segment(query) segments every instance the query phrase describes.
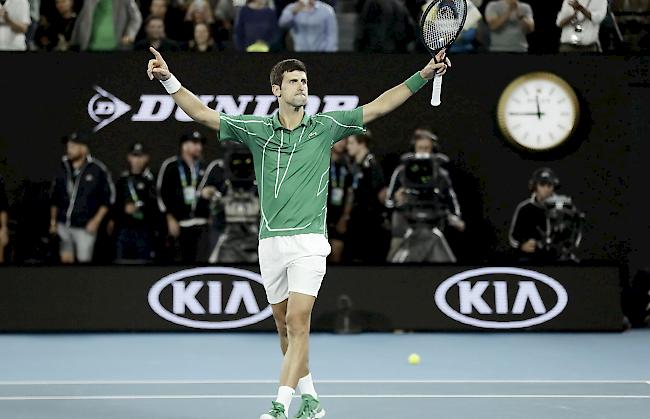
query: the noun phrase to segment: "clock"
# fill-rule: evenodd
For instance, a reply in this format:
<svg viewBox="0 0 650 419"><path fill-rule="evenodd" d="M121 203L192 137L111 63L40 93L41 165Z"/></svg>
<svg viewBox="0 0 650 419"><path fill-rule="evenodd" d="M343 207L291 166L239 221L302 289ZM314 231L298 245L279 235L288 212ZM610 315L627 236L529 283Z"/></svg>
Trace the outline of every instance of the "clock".
<svg viewBox="0 0 650 419"><path fill-rule="evenodd" d="M565 81L556 75L546 72L533 72L521 76L514 80L506 87L499 100L497 111L498 126L506 138L517 146L530 151L548 151L561 145L569 139L577 127L580 112L578 99L572 87Z"/></svg>

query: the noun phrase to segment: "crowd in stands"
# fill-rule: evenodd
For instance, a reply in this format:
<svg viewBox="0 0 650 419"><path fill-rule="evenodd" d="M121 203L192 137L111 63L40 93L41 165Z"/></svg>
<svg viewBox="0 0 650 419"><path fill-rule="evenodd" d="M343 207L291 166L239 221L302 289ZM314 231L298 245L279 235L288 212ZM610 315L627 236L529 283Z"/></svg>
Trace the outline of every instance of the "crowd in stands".
<svg viewBox="0 0 650 419"><path fill-rule="evenodd" d="M163 52L174 51L212 52L229 50L255 52L292 51L326 52L343 51L382 52L406 52L419 51L417 21L428 2L422 0L187 0L0 0L0 50L91 51L143 50L152 45ZM563 52L633 51L650 49L650 0L468 0L469 12L462 35L453 47L453 52L487 51L548 53Z"/></svg>

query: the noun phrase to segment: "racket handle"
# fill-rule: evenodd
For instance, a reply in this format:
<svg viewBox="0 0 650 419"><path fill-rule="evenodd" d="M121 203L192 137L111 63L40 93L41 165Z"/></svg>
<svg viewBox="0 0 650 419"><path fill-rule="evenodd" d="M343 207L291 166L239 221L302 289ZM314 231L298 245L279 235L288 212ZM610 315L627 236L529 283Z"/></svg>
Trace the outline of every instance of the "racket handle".
<svg viewBox="0 0 650 419"><path fill-rule="evenodd" d="M432 95L431 101L431 105L435 107L439 106L441 104L441 100L442 76L441 76L437 74L434 75Z"/></svg>

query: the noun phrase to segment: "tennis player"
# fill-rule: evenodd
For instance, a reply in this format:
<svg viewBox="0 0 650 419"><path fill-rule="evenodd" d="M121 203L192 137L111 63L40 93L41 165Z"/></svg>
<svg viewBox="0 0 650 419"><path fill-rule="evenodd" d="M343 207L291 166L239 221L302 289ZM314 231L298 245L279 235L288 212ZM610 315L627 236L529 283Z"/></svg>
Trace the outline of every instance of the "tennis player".
<svg viewBox="0 0 650 419"><path fill-rule="evenodd" d="M327 230L326 215L331 148L334 143L350 135L363 132L366 124L394 110L425 85L438 72L443 75L451 65L443 50L422 69L402 83L385 92L368 104L349 111L336 111L307 116L304 110L308 96L308 83L306 67L302 62L294 59L281 61L274 66L270 74L271 89L279 104L279 111L269 117L246 115L227 115L209 108L181 84L173 74L159 52L150 47L154 57L148 64L147 73L150 79L158 79L180 108L194 120L218 131L221 140L232 140L247 145L253 156L261 209L260 239L258 248L261 273L268 300L272 308L284 356L277 398L269 412L262 415L260 419L284 419L288 418L290 403L297 387L303 401L295 418L324 418L325 412L319 401L308 366L309 338L312 309L326 271L326 258L331 250L326 235Z"/></svg>

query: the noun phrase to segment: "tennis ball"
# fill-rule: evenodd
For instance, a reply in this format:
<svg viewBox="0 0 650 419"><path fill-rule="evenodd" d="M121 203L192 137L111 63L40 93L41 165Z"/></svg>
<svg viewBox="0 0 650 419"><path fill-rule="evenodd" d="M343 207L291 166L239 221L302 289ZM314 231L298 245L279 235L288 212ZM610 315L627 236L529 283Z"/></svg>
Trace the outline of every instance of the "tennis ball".
<svg viewBox="0 0 650 419"><path fill-rule="evenodd" d="M412 365L418 365L421 361L421 360L420 356L416 353L412 353L408 358L408 363Z"/></svg>

